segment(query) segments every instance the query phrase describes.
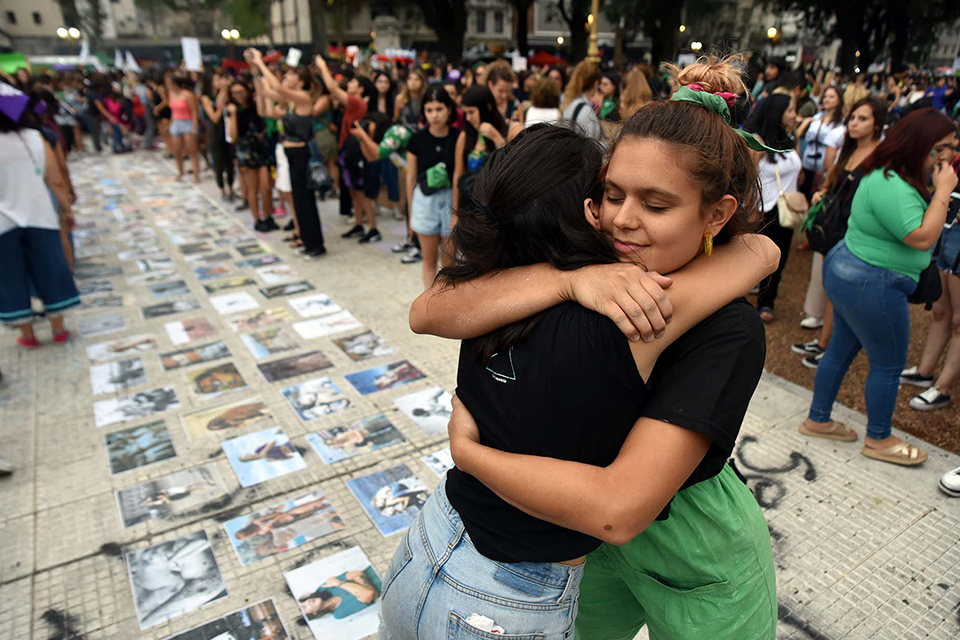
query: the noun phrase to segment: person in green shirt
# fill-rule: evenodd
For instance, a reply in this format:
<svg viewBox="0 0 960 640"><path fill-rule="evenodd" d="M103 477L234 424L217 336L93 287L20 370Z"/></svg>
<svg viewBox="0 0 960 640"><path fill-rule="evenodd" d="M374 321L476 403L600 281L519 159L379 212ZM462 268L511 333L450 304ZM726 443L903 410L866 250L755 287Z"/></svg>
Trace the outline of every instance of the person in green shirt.
<svg viewBox="0 0 960 640"><path fill-rule="evenodd" d="M958 140L954 122L930 108L916 110L897 123L862 165L864 175L853 199L847 234L827 255L824 262L824 287L834 307L834 333L817 369L813 399L808 418L799 427L801 434L853 443L858 438L855 431L830 419L832 407L847 369L861 348L866 350L871 365L865 387L868 422L862 455L874 459L907 466L922 464L928 456L922 449L905 443L890 433L901 373L905 365L910 338L910 323L907 299L917 288L921 272L930 265L932 249L940 236L945 221L950 195L959 180L949 162L957 154ZM926 186L931 176L934 188L932 195Z"/></svg>
<svg viewBox="0 0 960 640"><path fill-rule="evenodd" d="M362 571L348 571L327 579L317 590L298 599L301 610L308 621L330 614L336 619L342 619L361 611L375 602L379 596L381 586L380 579L370 566Z"/></svg>

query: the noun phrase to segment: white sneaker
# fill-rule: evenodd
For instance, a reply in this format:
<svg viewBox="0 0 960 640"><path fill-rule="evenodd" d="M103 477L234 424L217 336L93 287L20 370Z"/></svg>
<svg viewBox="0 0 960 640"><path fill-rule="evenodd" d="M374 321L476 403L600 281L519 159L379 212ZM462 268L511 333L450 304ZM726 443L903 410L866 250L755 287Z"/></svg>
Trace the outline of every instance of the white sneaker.
<svg viewBox="0 0 960 640"><path fill-rule="evenodd" d="M928 388L932 386L934 381L932 376L924 376L920 374L918 366L914 366L902 371L900 378L900 384L907 384L924 388Z"/></svg>
<svg viewBox="0 0 960 640"><path fill-rule="evenodd" d="M808 316L799 322L801 328L808 330L812 330L819 329L823 327L824 322L822 318L818 318L814 316Z"/></svg>
<svg viewBox="0 0 960 640"><path fill-rule="evenodd" d="M951 400L951 395L948 393L942 393L936 385L930 387L909 401L910 408L919 411L929 411L941 408L947 406Z"/></svg>
<svg viewBox="0 0 960 640"><path fill-rule="evenodd" d="M960 467L944 474L941 478L938 487L945 493L954 497L960 497Z"/></svg>
<svg viewBox="0 0 960 640"><path fill-rule="evenodd" d="M12 473L14 469L13 465L0 454L0 475L7 475Z"/></svg>

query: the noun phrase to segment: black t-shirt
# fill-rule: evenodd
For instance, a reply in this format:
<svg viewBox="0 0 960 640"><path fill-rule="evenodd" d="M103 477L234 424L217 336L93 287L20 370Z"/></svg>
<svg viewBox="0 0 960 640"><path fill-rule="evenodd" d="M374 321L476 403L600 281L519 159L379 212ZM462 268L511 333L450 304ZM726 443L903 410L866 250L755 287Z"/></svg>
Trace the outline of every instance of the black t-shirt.
<svg viewBox="0 0 960 640"><path fill-rule="evenodd" d="M609 465L616 457L626 437L638 417L646 391L626 338L613 322L574 303L565 303L546 310L524 341L480 364L470 354L471 341L462 342L459 364L457 394L478 423L483 443L499 450L576 461L599 466ZM587 554L602 543L595 538L535 518L506 503L475 478L457 469L449 470L446 489L451 503L458 511L476 548L488 558L505 562L551 562L568 560Z"/></svg>
<svg viewBox="0 0 960 640"><path fill-rule="evenodd" d="M450 126L447 136L441 138L433 136L426 127L414 133L407 147L407 151L417 157L418 183L424 195L429 195L439 190L427 187L426 170L441 162L445 163L448 175L451 181L454 168L456 142L459 132Z"/></svg>
<svg viewBox="0 0 960 640"><path fill-rule="evenodd" d="M705 457L680 490L718 475L732 452L747 408L759 381L765 358L765 332L755 308L743 298L733 301L677 339L661 354L646 386L642 383L627 341L611 321L570 302L548 310L525 342L513 348L511 360L496 355L487 370L472 361L462 345L457 394L478 421L483 444L506 451L551 457L605 466L614 460L635 421L643 416L706 434L713 442ZM595 549L600 540L538 520L508 505L473 477L453 468L448 474L447 491L477 549L489 558L507 562L568 560ZM669 503L657 519L668 518Z"/></svg>

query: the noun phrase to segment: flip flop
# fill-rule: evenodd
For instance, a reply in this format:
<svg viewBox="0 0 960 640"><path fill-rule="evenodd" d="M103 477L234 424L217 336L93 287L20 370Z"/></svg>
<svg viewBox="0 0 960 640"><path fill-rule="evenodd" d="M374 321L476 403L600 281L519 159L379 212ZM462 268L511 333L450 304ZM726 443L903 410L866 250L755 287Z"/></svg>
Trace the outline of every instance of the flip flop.
<svg viewBox="0 0 960 640"><path fill-rule="evenodd" d="M927 453L923 450L903 442L901 442L884 449L872 449L864 447L861 452L865 457L904 466L914 466L919 465L927 460Z"/></svg>
<svg viewBox="0 0 960 640"><path fill-rule="evenodd" d="M846 442L853 442L857 440L857 433L852 429L847 428L843 423L835 422L831 422L830 430L825 432L819 432L811 430L806 427L805 423L801 423L798 428L800 433L806 436Z"/></svg>

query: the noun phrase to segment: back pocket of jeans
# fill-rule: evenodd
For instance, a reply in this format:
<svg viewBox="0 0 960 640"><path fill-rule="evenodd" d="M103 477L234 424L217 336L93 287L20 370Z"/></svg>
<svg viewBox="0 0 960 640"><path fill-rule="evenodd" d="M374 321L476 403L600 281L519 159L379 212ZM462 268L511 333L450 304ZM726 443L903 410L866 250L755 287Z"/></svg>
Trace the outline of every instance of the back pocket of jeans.
<svg viewBox="0 0 960 640"><path fill-rule="evenodd" d="M412 552L410 546L409 537L413 527L407 529L407 532L402 536L400 544L393 557L384 578L382 585L381 598L385 597L389 588L403 569L412 559Z"/></svg>
<svg viewBox="0 0 960 640"><path fill-rule="evenodd" d="M545 633L536 632L525 634L512 634L506 629L504 633L494 633L477 628L467 623L466 619L456 612L452 610L449 615L447 640L475 640L479 639L494 640L546 640L547 637Z"/></svg>

